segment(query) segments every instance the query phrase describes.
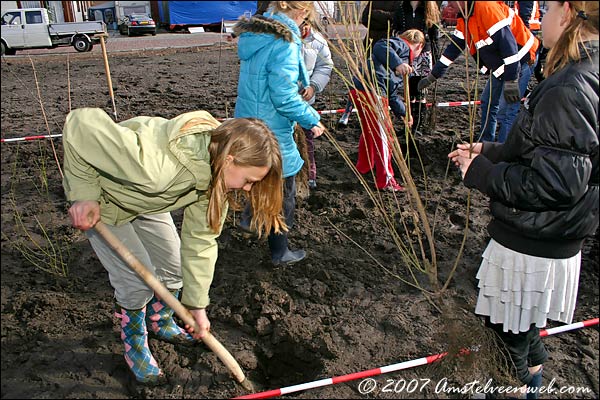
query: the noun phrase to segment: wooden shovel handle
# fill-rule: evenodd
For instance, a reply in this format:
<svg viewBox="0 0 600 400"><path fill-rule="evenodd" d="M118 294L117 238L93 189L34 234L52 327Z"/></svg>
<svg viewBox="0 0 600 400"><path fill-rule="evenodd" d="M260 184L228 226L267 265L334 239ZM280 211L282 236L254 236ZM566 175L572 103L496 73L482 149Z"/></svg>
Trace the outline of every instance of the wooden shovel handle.
<svg viewBox="0 0 600 400"><path fill-rule="evenodd" d="M180 318L188 325L194 328L195 333L200 331L200 330L194 318L187 308L181 304L165 286L149 271L147 267L138 260L110 230L106 226L103 222L99 221L95 226L96 230L102 237L137 274L153 289L155 294L171 307ZM208 331L201 339L218 357L226 366L238 382L242 383L246 378L238 363L225 347Z"/></svg>

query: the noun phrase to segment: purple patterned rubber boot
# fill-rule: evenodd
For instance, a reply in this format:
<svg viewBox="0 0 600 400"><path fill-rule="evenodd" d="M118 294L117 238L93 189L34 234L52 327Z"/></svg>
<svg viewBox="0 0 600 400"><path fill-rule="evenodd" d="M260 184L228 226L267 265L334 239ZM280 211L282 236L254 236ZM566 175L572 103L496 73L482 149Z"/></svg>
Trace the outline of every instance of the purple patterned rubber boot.
<svg viewBox="0 0 600 400"><path fill-rule="evenodd" d="M148 333L145 320L146 312L146 307L138 310L133 310L125 309L117 305L115 316L120 319L121 331L121 338L125 347L125 352L124 357L130 369L138 382L146 384L159 384L165 381L164 375L159 367L150 350L148 344Z"/></svg>
<svg viewBox="0 0 600 400"><path fill-rule="evenodd" d="M173 318L174 310L155 295L147 305L146 322L148 326L149 332L164 340L174 343L180 344L191 343L195 341L191 335L181 327L177 325ZM171 291L176 298L178 298L179 290Z"/></svg>

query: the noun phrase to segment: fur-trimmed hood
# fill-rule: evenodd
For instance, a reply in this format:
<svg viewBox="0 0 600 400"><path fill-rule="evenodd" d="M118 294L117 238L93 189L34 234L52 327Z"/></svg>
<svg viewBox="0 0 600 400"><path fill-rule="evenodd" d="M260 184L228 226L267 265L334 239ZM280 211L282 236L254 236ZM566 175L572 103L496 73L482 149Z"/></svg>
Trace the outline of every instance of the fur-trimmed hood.
<svg viewBox="0 0 600 400"><path fill-rule="evenodd" d="M295 22L283 13L277 12L278 13L267 12L263 16L256 15L249 19L244 18L240 19L234 27L234 34L240 38L238 45L238 53L241 59L246 59L251 57L263 48L272 45L274 41L281 40L290 43L295 43L300 48L302 45L299 28ZM249 41L245 40L251 37Z"/></svg>
<svg viewBox="0 0 600 400"><path fill-rule="evenodd" d="M250 19L243 17L237 22L233 29L235 36L239 36L244 33L249 32L260 34L272 34L277 38L281 38L289 42L294 41L293 35L288 26L281 22L261 15L253 15Z"/></svg>

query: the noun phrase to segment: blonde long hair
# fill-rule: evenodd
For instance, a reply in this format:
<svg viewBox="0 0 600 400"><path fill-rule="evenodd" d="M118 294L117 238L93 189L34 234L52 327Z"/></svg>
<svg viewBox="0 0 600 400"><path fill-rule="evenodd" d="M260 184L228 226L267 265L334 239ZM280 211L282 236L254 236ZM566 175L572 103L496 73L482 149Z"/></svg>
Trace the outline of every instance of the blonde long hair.
<svg viewBox="0 0 600 400"><path fill-rule="evenodd" d="M220 221L225 200L237 207L235 200L228 193L225 185L224 172L225 159L228 155L232 155L234 165L241 167L270 167L269 172L261 181L254 183L247 196L250 200L253 212L252 226L261 237L264 232L268 234L273 230L278 233L282 230L287 230L282 214L283 191L282 178L282 160L277 139L264 122L255 118L237 118L226 121L211 132L211 142L209 146L209 151L211 159L212 175L207 216L208 224L214 232L219 232L221 225Z"/></svg>
<svg viewBox="0 0 600 400"><path fill-rule="evenodd" d="M274 12L281 12L287 15L294 10L305 10L309 12L307 19L312 22L313 26L316 21L315 18L315 7L313 1L271 1L268 8L272 8Z"/></svg>
<svg viewBox="0 0 600 400"><path fill-rule="evenodd" d="M580 60L582 56L580 53L579 45L582 41L582 37L591 34L599 35L599 19L598 4L594 1L569 1L571 13L571 19L569 24L565 29L554 46L549 51L544 69L544 76L547 77L563 68L569 63ZM564 4L566 2L562 1L558 3ZM578 16L579 12L583 15Z"/></svg>
<svg viewBox="0 0 600 400"><path fill-rule="evenodd" d="M441 17L439 8L436 1L424 1L425 11L425 18L426 28L430 28L435 25L440 25L441 21Z"/></svg>

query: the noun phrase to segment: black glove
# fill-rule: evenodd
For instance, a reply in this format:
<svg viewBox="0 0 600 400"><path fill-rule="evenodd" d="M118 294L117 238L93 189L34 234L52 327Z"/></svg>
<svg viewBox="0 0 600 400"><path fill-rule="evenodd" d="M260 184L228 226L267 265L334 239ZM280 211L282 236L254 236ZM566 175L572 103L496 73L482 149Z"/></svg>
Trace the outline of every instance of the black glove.
<svg viewBox="0 0 600 400"><path fill-rule="evenodd" d="M505 81L503 91L504 89L504 97L507 103L515 103L520 102L520 93L518 85L518 80L513 80L515 81Z"/></svg>
<svg viewBox="0 0 600 400"><path fill-rule="evenodd" d="M422 91L428 87L432 84L438 79L430 73L428 76L423 79L420 80L417 86L417 89L419 92Z"/></svg>

